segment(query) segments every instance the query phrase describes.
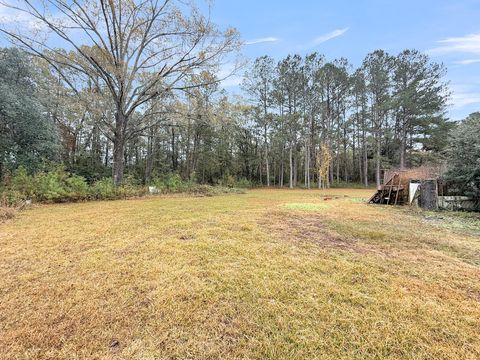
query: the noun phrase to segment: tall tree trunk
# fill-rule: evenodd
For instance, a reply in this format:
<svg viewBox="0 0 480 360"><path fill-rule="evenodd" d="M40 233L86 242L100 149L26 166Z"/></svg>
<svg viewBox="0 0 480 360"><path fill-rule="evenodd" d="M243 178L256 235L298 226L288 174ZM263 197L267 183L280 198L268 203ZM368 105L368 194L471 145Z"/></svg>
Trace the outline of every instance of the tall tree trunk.
<svg viewBox="0 0 480 360"><path fill-rule="evenodd" d="M326 187L328 188L330 184L334 182L334 169L333 156L331 162L330 160L329 171L329 177L327 179Z"/></svg>
<svg viewBox="0 0 480 360"><path fill-rule="evenodd" d="M149 184L151 180L151 178L153 167L153 136L154 132L153 127L150 127L147 139L147 151L146 158L145 179L145 184Z"/></svg>
<svg viewBox="0 0 480 360"><path fill-rule="evenodd" d="M364 171L363 169L364 183L365 187L368 187L369 183L368 182L368 157L367 148L365 145L364 154Z"/></svg>
<svg viewBox="0 0 480 360"><path fill-rule="evenodd" d="M405 169L406 165L406 146L407 136L405 126L405 121L402 125L401 134L400 153L400 167L401 169Z"/></svg>
<svg viewBox="0 0 480 360"><path fill-rule="evenodd" d="M358 135L357 133L358 129L358 122L355 122L353 126L352 139L352 176L351 174L352 181L357 181L356 177L357 169L357 145L358 139L357 141ZM361 173L359 178L360 180L361 178Z"/></svg>
<svg viewBox="0 0 480 360"><path fill-rule="evenodd" d="M109 161L109 141L110 140L106 139L105 144L105 149L104 166L107 167L108 167Z"/></svg>
<svg viewBox="0 0 480 360"><path fill-rule="evenodd" d="M260 185L263 186L263 164L261 155L262 153L261 148L260 150L256 151L258 150L255 151L255 155L258 156L259 160L258 165L258 173L260 181Z"/></svg>
<svg viewBox="0 0 480 360"><path fill-rule="evenodd" d="M267 186L270 187L270 175L269 160L268 141L267 127L265 124L264 131L265 149L265 156L266 172Z"/></svg>
<svg viewBox="0 0 480 360"><path fill-rule="evenodd" d="M376 164L376 169L375 173L376 177L376 183L378 189L381 185L381 176L380 178L381 172L381 145L380 136L377 132L376 143L376 154L375 158Z"/></svg>
<svg viewBox="0 0 480 360"><path fill-rule="evenodd" d="M275 170L276 170L275 164L275 160L273 160L272 165L273 174L272 175L273 182L273 186L276 186L277 182L276 181L276 174Z"/></svg>
<svg viewBox="0 0 480 360"><path fill-rule="evenodd" d="M186 147L185 150L185 164L186 178L190 180L191 180L191 159L192 155L190 150L191 144L191 124L190 117L187 117L187 122L188 120L187 127Z"/></svg>
<svg viewBox="0 0 480 360"><path fill-rule="evenodd" d="M283 187L284 185L284 161L285 163L284 154L285 150L283 146L281 153L281 160L280 165L281 163L280 170L280 175L279 173L280 179L280 187Z"/></svg>
<svg viewBox="0 0 480 360"><path fill-rule="evenodd" d="M125 151L125 140L126 122L127 120L125 116L121 111L117 111L115 118L115 130L113 146L114 146L113 153L113 180L115 185L119 185L123 181L125 164L125 157L124 159Z"/></svg>
<svg viewBox="0 0 480 360"><path fill-rule="evenodd" d="M348 178L349 174L348 169L347 147L347 134L346 123L344 120L343 129L344 130L343 137L343 155L344 175L344 181L347 182L348 182ZM344 113L344 119L346 115Z"/></svg>
<svg viewBox="0 0 480 360"><path fill-rule="evenodd" d="M310 181L309 176L310 178L309 169L309 148L307 140L305 142L305 152L304 167L305 165L304 174L304 178L305 186L308 190L310 187Z"/></svg>
<svg viewBox="0 0 480 360"><path fill-rule="evenodd" d="M307 153L308 157L307 164L307 188L310 189L311 187L311 175L310 170L311 158L310 154L311 150L311 148L309 145Z"/></svg>
<svg viewBox="0 0 480 360"><path fill-rule="evenodd" d="M296 187L297 187L298 181L298 153L296 150L293 157L293 186Z"/></svg>
<svg viewBox="0 0 480 360"><path fill-rule="evenodd" d="M114 140L113 161L113 180L115 185L119 185L123 181L125 161L124 156L124 141L122 137L118 137Z"/></svg>
<svg viewBox="0 0 480 360"><path fill-rule="evenodd" d="M176 153L175 130L173 126L171 128L171 152L172 170L175 172L177 169L177 158Z"/></svg>
<svg viewBox="0 0 480 360"><path fill-rule="evenodd" d="M339 142L337 142L336 157L336 182L339 183L340 181L340 153L339 146L340 146Z"/></svg>
<svg viewBox="0 0 480 360"><path fill-rule="evenodd" d="M78 141L78 131L74 131L72 134L72 140L70 156L70 166L73 167L75 166L77 153Z"/></svg>
<svg viewBox="0 0 480 360"><path fill-rule="evenodd" d="M291 145L289 149L289 186L291 188L293 188L293 146Z"/></svg>
<svg viewBox="0 0 480 360"><path fill-rule="evenodd" d="M362 128L362 144L363 156L363 160L364 170L363 168L364 183L365 187L368 187L368 147L366 139L366 137L365 122L364 124L365 119L363 119Z"/></svg>

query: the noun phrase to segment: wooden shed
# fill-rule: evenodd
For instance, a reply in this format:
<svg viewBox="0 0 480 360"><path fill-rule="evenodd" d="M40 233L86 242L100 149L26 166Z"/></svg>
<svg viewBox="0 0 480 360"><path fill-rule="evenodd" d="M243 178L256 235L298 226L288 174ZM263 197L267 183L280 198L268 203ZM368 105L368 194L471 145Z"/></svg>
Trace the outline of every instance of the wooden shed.
<svg viewBox="0 0 480 360"><path fill-rule="evenodd" d="M425 187L432 186L433 182L437 184L437 180L440 174L440 169L432 167L417 167L419 168L405 169L396 169L384 170L383 184L378 188L376 193L370 198L369 203L395 205L401 205L412 204L417 201L419 201L420 189L423 183L431 185L425 185ZM424 200L420 199L421 204L426 204L427 201L425 197ZM436 194L438 192L438 185L436 185Z"/></svg>

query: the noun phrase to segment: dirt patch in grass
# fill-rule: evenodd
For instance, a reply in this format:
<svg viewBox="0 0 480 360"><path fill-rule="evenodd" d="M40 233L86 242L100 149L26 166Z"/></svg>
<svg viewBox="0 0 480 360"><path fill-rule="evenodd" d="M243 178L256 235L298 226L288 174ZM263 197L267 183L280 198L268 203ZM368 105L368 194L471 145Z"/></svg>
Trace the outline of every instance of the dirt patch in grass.
<svg viewBox="0 0 480 360"><path fill-rule="evenodd" d="M14 218L16 214L16 210L11 208L4 207L0 207L0 223L6 222L6 221Z"/></svg>
<svg viewBox="0 0 480 360"><path fill-rule="evenodd" d="M342 237L328 229L321 217L317 214L313 214L309 212L287 211L276 211L268 214L259 220L259 224L267 228L269 233L275 235L275 237L284 241L315 244L322 247L349 250L359 252L365 251L359 246L354 239Z"/></svg>

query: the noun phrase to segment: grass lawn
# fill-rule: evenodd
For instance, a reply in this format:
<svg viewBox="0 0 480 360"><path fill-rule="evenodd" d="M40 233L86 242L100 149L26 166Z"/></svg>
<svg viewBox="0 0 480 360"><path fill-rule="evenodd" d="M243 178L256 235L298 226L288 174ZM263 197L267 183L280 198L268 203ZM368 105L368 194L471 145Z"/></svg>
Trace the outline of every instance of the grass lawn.
<svg viewBox="0 0 480 360"><path fill-rule="evenodd" d="M402 208L367 205L363 201L372 191L333 189L328 191L310 190L253 190L243 194L196 198L176 196L119 201L37 206L0 225L0 359L405 359L480 359L480 217L466 214L428 213Z"/></svg>

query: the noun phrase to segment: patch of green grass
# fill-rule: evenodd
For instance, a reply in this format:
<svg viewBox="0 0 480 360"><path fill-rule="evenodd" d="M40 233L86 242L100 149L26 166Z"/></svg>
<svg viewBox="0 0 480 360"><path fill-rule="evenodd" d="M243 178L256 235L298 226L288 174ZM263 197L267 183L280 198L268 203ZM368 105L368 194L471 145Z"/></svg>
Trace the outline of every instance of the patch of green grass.
<svg viewBox="0 0 480 360"><path fill-rule="evenodd" d="M286 203L281 205L287 209L293 210L314 211L326 209L330 207L329 205L320 203Z"/></svg>
<svg viewBox="0 0 480 360"><path fill-rule="evenodd" d="M472 212L458 212L440 211L438 212L425 212L423 217L423 221L432 225L456 231L464 232L468 232L473 234L480 235L480 214Z"/></svg>

